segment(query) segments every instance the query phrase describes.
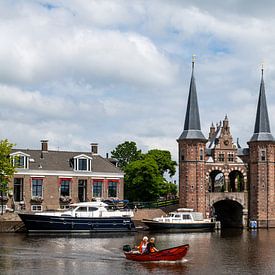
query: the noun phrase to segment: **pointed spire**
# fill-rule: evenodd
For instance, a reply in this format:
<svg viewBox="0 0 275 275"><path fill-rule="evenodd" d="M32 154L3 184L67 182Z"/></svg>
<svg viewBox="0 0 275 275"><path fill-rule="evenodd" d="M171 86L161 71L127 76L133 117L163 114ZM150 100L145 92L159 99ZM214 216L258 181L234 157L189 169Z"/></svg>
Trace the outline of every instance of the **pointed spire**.
<svg viewBox="0 0 275 275"><path fill-rule="evenodd" d="M274 141L274 139L271 133L270 128L268 113L266 100L265 89L264 81L263 77L263 73L264 69L262 64L261 75L261 80L259 96L258 101L257 111L255 125L254 129L254 133L250 141Z"/></svg>
<svg viewBox="0 0 275 275"><path fill-rule="evenodd" d="M237 147L238 149L242 147L241 146L239 143L239 138L237 138L237 143L236 141Z"/></svg>
<svg viewBox="0 0 275 275"><path fill-rule="evenodd" d="M190 84L188 100L185 119L184 128L184 129L179 139L179 140L184 139L201 139L205 140L205 138L201 131L200 120L198 104L196 88L194 73L194 69L195 57L193 54L192 59L192 71Z"/></svg>

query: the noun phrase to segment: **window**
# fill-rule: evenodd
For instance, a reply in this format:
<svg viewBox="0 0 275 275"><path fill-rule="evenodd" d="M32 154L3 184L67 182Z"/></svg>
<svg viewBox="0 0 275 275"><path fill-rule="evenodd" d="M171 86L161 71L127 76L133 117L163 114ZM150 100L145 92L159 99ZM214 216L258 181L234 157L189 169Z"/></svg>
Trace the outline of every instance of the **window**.
<svg viewBox="0 0 275 275"><path fill-rule="evenodd" d="M94 181L93 186L93 197L102 197L102 185L103 185L102 181Z"/></svg>
<svg viewBox="0 0 275 275"><path fill-rule="evenodd" d="M99 209L96 207L88 207L88 211L90 212L97 211Z"/></svg>
<svg viewBox="0 0 275 275"><path fill-rule="evenodd" d="M223 162L224 160L224 154L223 153L219 153L218 156L218 161Z"/></svg>
<svg viewBox="0 0 275 275"><path fill-rule="evenodd" d="M30 156L22 152L18 152L10 154L10 156L13 162L14 167L19 168L29 168L29 158Z"/></svg>
<svg viewBox="0 0 275 275"><path fill-rule="evenodd" d="M234 160L234 154L230 153L228 155L228 160L229 162L233 162Z"/></svg>
<svg viewBox="0 0 275 275"><path fill-rule="evenodd" d="M191 219L190 215L183 214L182 217L183 220L187 220Z"/></svg>
<svg viewBox="0 0 275 275"><path fill-rule="evenodd" d="M109 181L108 186L108 197L117 197L117 182Z"/></svg>
<svg viewBox="0 0 275 275"><path fill-rule="evenodd" d="M36 196L42 197L42 193L43 179L32 179L32 195L33 197Z"/></svg>
<svg viewBox="0 0 275 275"><path fill-rule="evenodd" d="M78 162L78 170L85 171L87 171L87 159L79 159Z"/></svg>
<svg viewBox="0 0 275 275"><path fill-rule="evenodd" d="M14 159L14 166L18 168L24 168L25 161L25 157L23 156L16 156Z"/></svg>
<svg viewBox="0 0 275 275"><path fill-rule="evenodd" d="M31 205L31 211L36 212L41 212L43 210L42 205Z"/></svg>
<svg viewBox="0 0 275 275"><path fill-rule="evenodd" d="M203 153L203 149L200 149L200 161L203 161L204 158Z"/></svg>
<svg viewBox="0 0 275 275"><path fill-rule="evenodd" d="M60 188L60 195L63 196L70 196L70 180L66 179L62 179L61 181Z"/></svg>
<svg viewBox="0 0 275 275"><path fill-rule="evenodd" d="M80 207L75 211L78 212L87 212L87 207Z"/></svg>
<svg viewBox="0 0 275 275"><path fill-rule="evenodd" d="M261 150L260 155L260 159L261 161L265 161L266 159L266 151L265 150Z"/></svg>
<svg viewBox="0 0 275 275"><path fill-rule="evenodd" d="M75 157L74 158L73 162L74 170L79 171L91 171L91 164L92 158L88 156L84 155L80 155Z"/></svg>

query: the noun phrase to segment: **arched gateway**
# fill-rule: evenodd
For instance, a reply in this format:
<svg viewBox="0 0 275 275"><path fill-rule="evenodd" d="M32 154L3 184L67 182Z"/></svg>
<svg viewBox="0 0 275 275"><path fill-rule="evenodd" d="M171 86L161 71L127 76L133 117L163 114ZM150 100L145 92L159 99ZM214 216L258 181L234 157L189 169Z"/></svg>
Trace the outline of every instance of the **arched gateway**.
<svg viewBox="0 0 275 275"><path fill-rule="evenodd" d="M194 209L203 213L207 216L215 215L220 220L223 227L236 227L247 226L250 220L256 220L259 227L275 227L275 190L274 186L275 170L275 141L271 133L269 123L262 69L262 75L254 131L247 148L242 148L238 141L234 142L230 129L229 120L227 114L222 122L211 125L208 138L205 137L201 130L198 104L194 73L194 59L192 65L192 73L185 118L184 129L178 140L179 152L179 188L180 206Z"/></svg>
<svg viewBox="0 0 275 275"><path fill-rule="evenodd" d="M216 218L218 220L221 222L221 227L224 228L234 227L235 228L239 228L244 226L243 213L243 206L239 203L237 201L231 200L221 200L213 204L213 211Z"/></svg>

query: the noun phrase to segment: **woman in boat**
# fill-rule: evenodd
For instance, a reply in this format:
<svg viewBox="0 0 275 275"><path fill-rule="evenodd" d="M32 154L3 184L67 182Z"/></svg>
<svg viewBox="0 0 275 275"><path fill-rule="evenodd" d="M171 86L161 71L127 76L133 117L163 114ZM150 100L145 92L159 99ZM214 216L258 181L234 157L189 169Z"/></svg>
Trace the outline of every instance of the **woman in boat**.
<svg viewBox="0 0 275 275"><path fill-rule="evenodd" d="M136 247L138 249L141 254L143 254L147 247L148 241L148 237L146 236L145 235L140 243L140 245Z"/></svg>
<svg viewBox="0 0 275 275"><path fill-rule="evenodd" d="M150 240L147 245L146 250L144 253L148 253L147 254L156 252L160 251L155 247L155 238L151 237L153 238L150 238Z"/></svg>

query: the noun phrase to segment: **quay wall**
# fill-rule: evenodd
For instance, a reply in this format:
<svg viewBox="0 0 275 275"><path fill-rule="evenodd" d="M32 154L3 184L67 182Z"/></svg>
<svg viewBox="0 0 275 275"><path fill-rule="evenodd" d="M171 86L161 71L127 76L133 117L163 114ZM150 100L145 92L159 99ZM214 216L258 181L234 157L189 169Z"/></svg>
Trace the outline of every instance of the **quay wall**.
<svg viewBox="0 0 275 275"><path fill-rule="evenodd" d="M24 225L19 216L15 213L5 213L2 215L0 215L0 232L2 233L17 232L21 232L24 227Z"/></svg>

